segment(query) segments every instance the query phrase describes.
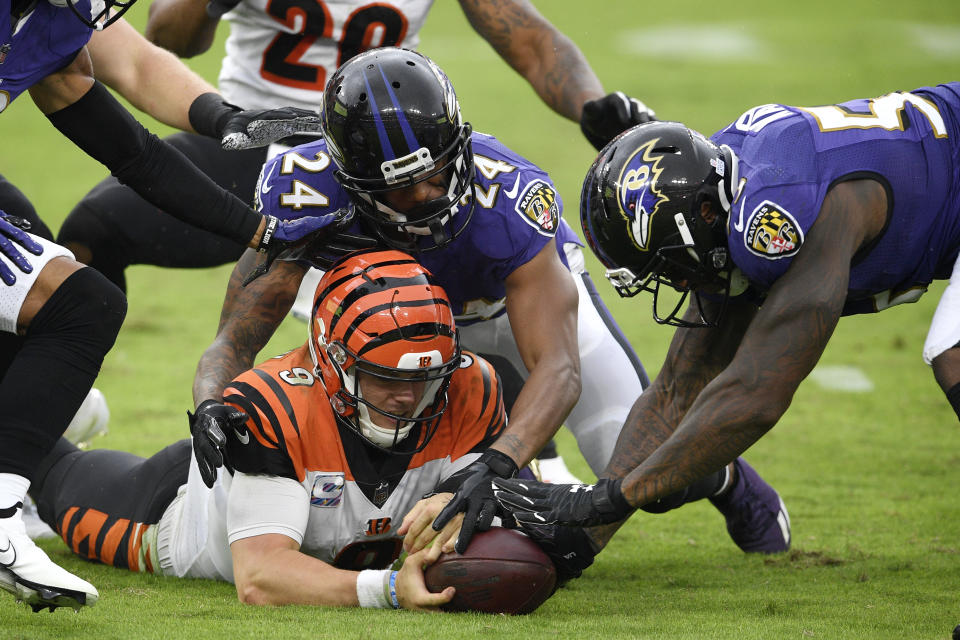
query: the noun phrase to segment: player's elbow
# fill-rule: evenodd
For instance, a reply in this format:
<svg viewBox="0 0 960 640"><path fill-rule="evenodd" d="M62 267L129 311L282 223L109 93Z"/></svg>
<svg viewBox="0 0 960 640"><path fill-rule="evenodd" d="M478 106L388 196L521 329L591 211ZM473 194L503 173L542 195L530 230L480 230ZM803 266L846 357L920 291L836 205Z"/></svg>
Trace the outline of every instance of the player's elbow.
<svg viewBox="0 0 960 640"><path fill-rule="evenodd" d="M241 603L249 605L264 606L277 604L271 596L270 592L253 577L236 580L236 588L238 599Z"/></svg>
<svg viewBox="0 0 960 640"><path fill-rule="evenodd" d="M212 44L212 37L208 39L197 35L191 35L191 30L183 28L181 24L167 19L168 13L163 13L157 10L158 3L152 3L149 8L149 16L147 24L144 30L144 37L152 43L172 53L181 58L190 58L206 52Z"/></svg>

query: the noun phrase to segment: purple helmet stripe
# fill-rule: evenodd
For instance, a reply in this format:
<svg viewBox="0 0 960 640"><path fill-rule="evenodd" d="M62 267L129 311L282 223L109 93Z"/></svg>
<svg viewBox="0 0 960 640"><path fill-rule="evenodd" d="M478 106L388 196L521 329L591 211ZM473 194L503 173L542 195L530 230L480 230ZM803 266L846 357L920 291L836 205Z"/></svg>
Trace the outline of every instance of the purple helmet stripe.
<svg viewBox="0 0 960 640"><path fill-rule="evenodd" d="M376 103L373 90L367 78L366 71L363 74L364 81L367 91L367 95L371 105L371 113L374 117L382 152L385 159L395 159L396 155L393 150L379 110Z"/></svg>
<svg viewBox="0 0 960 640"><path fill-rule="evenodd" d="M392 88L390 83L384 74L382 67L378 67L385 86L393 104L396 110L396 115L410 152L416 151L422 146L417 140L409 123L405 117L405 113L398 100Z"/></svg>

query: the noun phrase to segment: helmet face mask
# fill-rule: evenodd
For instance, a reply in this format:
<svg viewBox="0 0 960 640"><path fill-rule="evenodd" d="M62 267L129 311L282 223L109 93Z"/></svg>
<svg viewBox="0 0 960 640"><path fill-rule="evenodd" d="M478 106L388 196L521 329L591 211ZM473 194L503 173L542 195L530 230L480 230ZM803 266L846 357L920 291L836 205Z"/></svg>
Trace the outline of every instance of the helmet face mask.
<svg viewBox="0 0 960 640"><path fill-rule="evenodd" d="M330 267L318 286L310 328L310 348L317 376L322 380L337 419L373 447L389 453L406 455L422 450L432 437L447 406L447 387L460 362L459 342L449 302L441 287L433 283L431 275L410 256L398 251L376 250L352 254ZM391 395L391 385L395 389L413 389L417 404L399 412L379 403Z"/></svg>
<svg viewBox="0 0 960 640"><path fill-rule="evenodd" d="M330 80L324 93L321 115L322 128L332 156L338 167L337 178L355 201L358 211L388 246L412 252L429 251L449 243L463 231L472 216L474 203L474 169L470 124L463 122L454 90L446 76L431 60L416 52L395 48L380 48L360 54L341 66ZM390 203L398 192L440 175L444 176L445 193L439 197L401 210Z"/></svg>
<svg viewBox="0 0 960 640"><path fill-rule="evenodd" d="M130 9L136 0L90 0L87 4L80 0L50 0L57 6L68 6L78 19L91 29L101 30L109 26L121 18L126 11ZM86 10L85 4L89 6L89 14Z"/></svg>
<svg viewBox="0 0 960 640"><path fill-rule="evenodd" d="M632 297L645 290L653 294L653 315L657 323L683 327L715 326L721 318L700 318L695 323L681 319L684 303L692 291L696 297L703 293L729 295L733 266L729 259L724 228L728 203L734 201L729 186L736 183L737 161L731 150L719 147L678 123L656 121L636 126L617 137L602 150L587 174L581 196L581 217L585 238L593 251L608 269L607 278L622 297ZM662 315L660 295L664 285L681 293L680 299L668 313Z"/></svg>

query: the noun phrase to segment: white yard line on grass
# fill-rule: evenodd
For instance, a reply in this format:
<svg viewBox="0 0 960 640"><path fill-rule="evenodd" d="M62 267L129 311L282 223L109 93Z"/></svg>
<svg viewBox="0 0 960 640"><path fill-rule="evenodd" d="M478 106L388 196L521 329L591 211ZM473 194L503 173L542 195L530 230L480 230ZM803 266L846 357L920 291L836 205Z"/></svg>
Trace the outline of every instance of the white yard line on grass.
<svg viewBox="0 0 960 640"><path fill-rule="evenodd" d="M845 365L822 365L816 367L810 374L809 378L821 387L829 390L859 393L869 392L874 389L874 385L867 375L858 367Z"/></svg>

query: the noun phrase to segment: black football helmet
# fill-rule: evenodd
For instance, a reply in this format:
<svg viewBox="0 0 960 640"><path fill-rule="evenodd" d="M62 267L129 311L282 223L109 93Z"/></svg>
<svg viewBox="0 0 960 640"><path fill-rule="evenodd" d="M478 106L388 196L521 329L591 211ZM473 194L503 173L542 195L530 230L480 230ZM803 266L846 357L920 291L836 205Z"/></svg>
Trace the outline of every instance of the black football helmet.
<svg viewBox="0 0 960 640"><path fill-rule="evenodd" d="M428 251L449 243L464 229L472 216L475 199L473 191L474 165L471 144L471 126L463 122L455 92L448 78L433 61L414 51L391 47L369 50L344 63L329 80L323 96L321 127L330 152L339 169L337 178L352 196L360 213L389 246L407 251ZM444 196L404 211L395 210L387 201L388 194L431 178L444 173L447 191Z"/></svg>
<svg viewBox="0 0 960 640"><path fill-rule="evenodd" d="M621 296L629 298L644 290L654 294L654 318L658 323L684 327L715 326L720 319L700 317L699 322L689 322L679 318L688 294L719 293L728 297L735 268L728 255L725 223L738 181L738 167L736 155L726 145L719 147L698 133L678 123L660 121L641 124L625 131L603 148L587 173L581 193L581 222L587 243L607 268L606 276ZM662 316L658 309L660 285L670 286L682 294L671 312ZM709 223L699 214L704 200L712 201L716 214Z"/></svg>
<svg viewBox="0 0 960 640"><path fill-rule="evenodd" d="M136 0L49 0L53 5L61 7L68 6L79 20L91 28L101 30L109 26L121 18L126 11L131 8Z"/></svg>

